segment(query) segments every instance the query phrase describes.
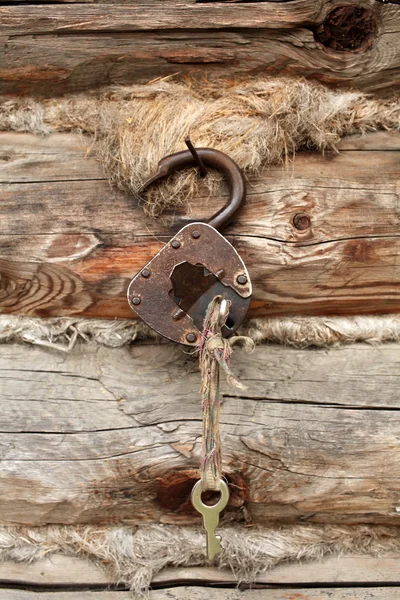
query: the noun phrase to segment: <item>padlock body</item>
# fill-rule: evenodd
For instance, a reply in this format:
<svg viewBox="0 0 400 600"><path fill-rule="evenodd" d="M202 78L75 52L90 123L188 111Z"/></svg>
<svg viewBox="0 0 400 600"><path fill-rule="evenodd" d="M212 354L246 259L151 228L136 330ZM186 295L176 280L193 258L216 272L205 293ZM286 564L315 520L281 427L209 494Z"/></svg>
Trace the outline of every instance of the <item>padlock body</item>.
<svg viewBox="0 0 400 600"><path fill-rule="evenodd" d="M192 223L182 228L138 274L131 281L128 290L128 301L134 312L153 329L170 340L187 345L194 345L198 342L208 304L216 295L220 295L230 301L229 317L223 329L223 335L227 337L236 331L245 318L250 304L252 288L248 272L240 256L227 239L211 226L204 223Z"/></svg>

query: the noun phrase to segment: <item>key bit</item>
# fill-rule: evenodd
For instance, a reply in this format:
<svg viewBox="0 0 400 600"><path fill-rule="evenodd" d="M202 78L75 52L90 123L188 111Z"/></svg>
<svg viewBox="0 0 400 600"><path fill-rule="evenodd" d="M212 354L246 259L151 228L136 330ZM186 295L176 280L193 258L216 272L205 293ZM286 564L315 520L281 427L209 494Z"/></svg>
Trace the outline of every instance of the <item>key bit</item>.
<svg viewBox="0 0 400 600"><path fill-rule="evenodd" d="M200 479L193 488L191 496L191 500L194 507L203 517L203 526L207 535L207 555L209 560L212 560L216 555L222 551L221 544L221 536L215 534L215 531L219 523L219 515L226 506L229 498L229 489L224 480L220 480L220 490L221 496L217 503L211 506L204 504L201 498L202 490L202 483Z"/></svg>

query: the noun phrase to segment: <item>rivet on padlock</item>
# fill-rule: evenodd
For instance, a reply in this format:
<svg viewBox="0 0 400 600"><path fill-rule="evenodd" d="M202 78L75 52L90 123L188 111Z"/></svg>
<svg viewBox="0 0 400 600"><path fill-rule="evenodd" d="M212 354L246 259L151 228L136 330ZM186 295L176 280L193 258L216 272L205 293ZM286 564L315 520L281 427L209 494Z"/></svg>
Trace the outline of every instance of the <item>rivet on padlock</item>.
<svg viewBox="0 0 400 600"><path fill-rule="evenodd" d="M170 340L187 345L195 345L199 338L208 305L217 294L230 301L229 318L222 331L225 338L234 333L243 321L250 305L252 289L249 274L240 256L227 239L216 230L227 225L245 201L246 193L245 180L237 164L223 152L209 148L195 148L187 143L190 149L165 157L158 163L158 172L146 182L141 190L176 171L195 166L199 163L221 171L225 175L230 191L229 201L206 223L195 222L183 227L131 281L128 290L128 301L135 313L153 329Z"/></svg>

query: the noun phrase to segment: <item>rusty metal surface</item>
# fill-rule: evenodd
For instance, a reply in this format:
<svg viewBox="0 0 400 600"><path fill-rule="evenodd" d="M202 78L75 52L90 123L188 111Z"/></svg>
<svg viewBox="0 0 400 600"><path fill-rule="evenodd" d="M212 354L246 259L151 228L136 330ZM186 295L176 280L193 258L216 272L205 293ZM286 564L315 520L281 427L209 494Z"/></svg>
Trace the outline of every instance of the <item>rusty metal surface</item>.
<svg viewBox="0 0 400 600"><path fill-rule="evenodd" d="M246 187L243 175L239 167L229 156L222 152L211 148L196 148L195 152L201 160L203 164L218 170L223 174L228 184L230 192L228 202L207 222L216 229L220 229L226 226L244 203L246 196ZM164 178L177 171L196 166L198 163L190 149L167 156L160 160L157 173L154 175L143 184L141 191L145 190L151 184Z"/></svg>
<svg viewBox="0 0 400 600"><path fill-rule="evenodd" d="M200 223L193 223L182 228L140 272L132 280L128 289L128 301L135 313L157 332L173 341L188 345L195 345L199 337L208 304L215 295L221 295L231 302L229 317L222 333L227 337L236 331L244 319L250 304L252 289L248 272L241 258L234 248L218 231L208 224Z"/></svg>

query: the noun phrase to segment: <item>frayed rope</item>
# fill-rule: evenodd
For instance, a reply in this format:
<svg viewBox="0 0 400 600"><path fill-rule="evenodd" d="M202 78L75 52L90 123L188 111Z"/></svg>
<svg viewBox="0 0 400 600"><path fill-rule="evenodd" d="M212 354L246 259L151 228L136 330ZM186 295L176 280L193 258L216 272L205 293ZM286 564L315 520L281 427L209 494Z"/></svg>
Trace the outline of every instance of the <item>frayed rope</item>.
<svg viewBox="0 0 400 600"><path fill-rule="evenodd" d="M254 349L254 343L251 339L244 336L237 336L227 339L222 337L222 327L224 326L229 313L229 304L227 313L221 316L221 309L223 300L221 296L216 296L210 303L207 309L204 321L203 330L199 344L199 359L202 383L201 390L203 419L202 424L202 450L203 458L200 468L203 491L212 490L219 491L221 486L222 470L221 442L219 425L220 413L220 399L219 392L220 366L225 373L229 384L242 390L247 388L234 375L230 368L230 360L233 348L237 345L250 352Z"/></svg>

